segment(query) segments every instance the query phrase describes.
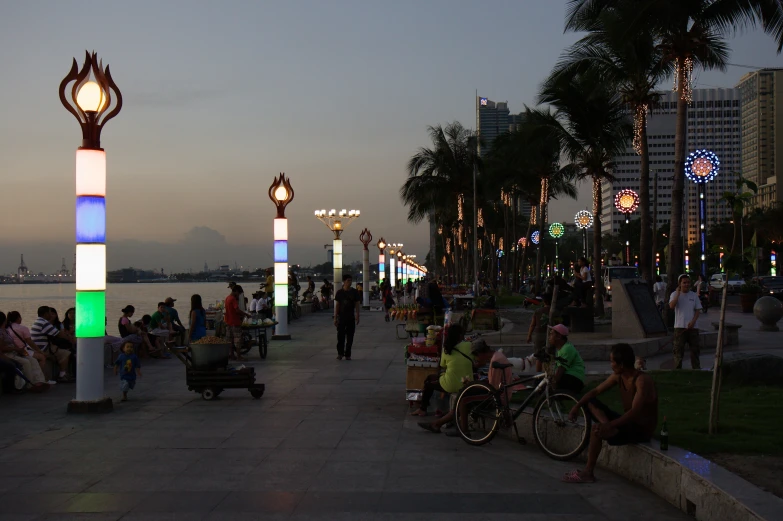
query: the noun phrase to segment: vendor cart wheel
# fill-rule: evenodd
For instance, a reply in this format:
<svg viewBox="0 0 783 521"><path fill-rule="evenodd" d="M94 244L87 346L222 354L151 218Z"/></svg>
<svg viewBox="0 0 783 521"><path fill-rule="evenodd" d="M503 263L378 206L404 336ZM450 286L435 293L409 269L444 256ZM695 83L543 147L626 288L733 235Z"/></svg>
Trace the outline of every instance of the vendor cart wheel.
<svg viewBox="0 0 783 521"><path fill-rule="evenodd" d="M261 359L265 359L267 355L268 348L268 344L265 332L259 339L259 351L260 357Z"/></svg>
<svg viewBox="0 0 783 521"><path fill-rule="evenodd" d="M207 401L210 401L217 397L218 393L212 388L206 388L202 390L201 394L203 399Z"/></svg>
<svg viewBox="0 0 783 521"><path fill-rule="evenodd" d="M241 346L240 351L243 355L249 352L252 347L252 336L247 332L242 332L241 337Z"/></svg>
<svg viewBox="0 0 783 521"><path fill-rule="evenodd" d="M256 388L252 388L248 390L250 391L250 393L254 399L259 399L263 396L264 392L264 390Z"/></svg>

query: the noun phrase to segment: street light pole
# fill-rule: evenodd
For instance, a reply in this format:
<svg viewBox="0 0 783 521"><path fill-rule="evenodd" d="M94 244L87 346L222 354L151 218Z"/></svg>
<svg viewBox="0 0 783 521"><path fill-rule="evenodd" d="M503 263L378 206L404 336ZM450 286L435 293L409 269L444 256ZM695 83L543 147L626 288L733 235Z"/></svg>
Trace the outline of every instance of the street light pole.
<svg viewBox="0 0 783 521"><path fill-rule="evenodd" d="M323 209L315 211L315 216L325 224L334 234L333 245L333 282L336 288L342 284L342 244L341 235L347 225L360 216L360 210L347 210L343 209L338 212L334 209L327 211Z"/></svg>
<svg viewBox="0 0 783 521"><path fill-rule="evenodd" d="M118 114L122 107L122 96L111 75L108 64L104 69L96 54L87 52L80 71L74 58L71 69L59 85L59 98L64 107L77 119L82 130L82 143L76 154L76 215L75 332L79 356L76 360L76 397L68 405L68 413L95 413L110 412L113 408L112 399L104 395L104 348L106 305L106 155L100 144L100 133L107 122ZM114 107L108 112L114 98ZM73 82L72 89L66 89Z"/></svg>
<svg viewBox="0 0 783 521"><path fill-rule="evenodd" d="M289 179L281 172L274 180L268 191L269 198L275 204L277 212L274 222L273 234L274 246L274 292L275 314L277 322L273 339L280 340L290 340L291 336L288 331L288 229L285 208L294 199L294 192Z"/></svg>
<svg viewBox="0 0 783 521"><path fill-rule="evenodd" d="M369 230L366 228L360 233L360 240L363 245L363 275L362 279L363 283L363 309L368 310L370 307L370 292L369 261L369 252L368 245L372 240L372 236Z"/></svg>
<svg viewBox="0 0 783 521"><path fill-rule="evenodd" d="M382 237L378 241L377 245L379 252L378 284L379 290L380 290L385 278L386 278L385 271L385 249L387 245Z"/></svg>

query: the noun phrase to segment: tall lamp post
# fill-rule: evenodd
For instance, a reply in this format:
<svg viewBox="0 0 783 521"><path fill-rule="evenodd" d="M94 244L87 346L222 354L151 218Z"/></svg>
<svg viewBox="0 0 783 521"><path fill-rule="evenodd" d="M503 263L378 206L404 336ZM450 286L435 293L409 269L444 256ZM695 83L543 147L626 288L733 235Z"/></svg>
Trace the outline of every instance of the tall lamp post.
<svg viewBox="0 0 783 521"><path fill-rule="evenodd" d="M122 107L122 96L111 75L108 65L104 68L96 53L87 53L80 71L74 58L70 71L59 85L60 102L78 121L82 131L82 143L76 153L76 247L75 300L76 316L75 331L79 356L77 360L76 398L68 404L68 412L110 412L113 408L112 400L104 395L104 347L106 304L106 155L100 144L100 134L105 124L119 113ZM114 107L109 110L114 98Z"/></svg>
<svg viewBox="0 0 783 521"><path fill-rule="evenodd" d="M706 184L711 181L718 175L720 168L720 162L717 155L710 151L701 149L690 153L685 163L685 175L689 180L697 185L699 209L698 215L700 242L700 256L701 274L706 278L707 271L706 262L706 229L707 221L706 210L707 206L706 195Z"/></svg>
<svg viewBox="0 0 783 521"><path fill-rule="evenodd" d="M363 279L362 277L363 285L363 309L370 309L370 295L369 258L369 250L368 248L369 244L372 240L372 236L369 230L366 228L360 233L360 240L363 245Z"/></svg>
<svg viewBox="0 0 783 521"><path fill-rule="evenodd" d="M559 273L559 255L558 246L559 240L563 235L565 231L564 226L560 223L556 222L551 224L549 228L549 232L550 236L554 238L556 247L555 266L555 274Z"/></svg>
<svg viewBox="0 0 783 521"><path fill-rule="evenodd" d="M623 189L617 193L614 200L616 209L624 214L627 228L627 235L625 253L625 266L631 266L631 239L632 237L630 223L630 214L634 212L637 208L639 203L639 197L637 193L630 189Z"/></svg>
<svg viewBox="0 0 783 521"><path fill-rule="evenodd" d="M397 248L403 245L394 243L390 245L389 254L389 280L392 291L396 286L396 269L395 265Z"/></svg>
<svg viewBox="0 0 783 521"><path fill-rule="evenodd" d="M594 221L593 214L587 210L581 210L575 214L575 223L577 228L583 230L583 241L584 257L588 258L588 228L592 226Z"/></svg>
<svg viewBox="0 0 783 521"><path fill-rule="evenodd" d="M377 245L379 252L379 257L378 278L379 284L378 282L379 290L386 277L385 272L385 250L387 245L382 237L378 241Z"/></svg>
<svg viewBox="0 0 783 521"><path fill-rule="evenodd" d="M288 303L288 232L287 219L285 215L285 208L294 199L294 192L289 179L285 177L284 173L280 173L274 180L268 191L269 197L276 206L277 212L274 222L274 299L277 324L273 338L279 340L290 340L291 336L288 332L288 317L287 313Z"/></svg>
<svg viewBox="0 0 783 521"><path fill-rule="evenodd" d="M333 246L333 280L335 287L339 287L342 283L342 244L341 235L347 225L355 219L359 217L361 211L351 209L350 211L343 209L338 212L334 209L327 211L323 209L315 211L315 216L325 224L334 233Z"/></svg>

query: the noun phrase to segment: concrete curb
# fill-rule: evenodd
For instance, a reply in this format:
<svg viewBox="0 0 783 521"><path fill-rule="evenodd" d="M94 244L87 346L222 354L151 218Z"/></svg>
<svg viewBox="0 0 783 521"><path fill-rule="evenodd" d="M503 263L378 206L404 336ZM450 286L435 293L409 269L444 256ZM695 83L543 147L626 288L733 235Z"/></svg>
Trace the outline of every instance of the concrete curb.
<svg viewBox="0 0 783 521"><path fill-rule="evenodd" d="M703 457L680 448L671 446L668 451L663 452L646 443L615 447L604 445L597 465L648 489L682 511L700 521L773 521L780 518L783 507L783 500L760 489L747 481ZM516 421L519 434L531 443L534 439L531 420L532 408L528 408ZM504 430L499 433L511 440L514 436L512 430ZM580 457L584 460L585 454Z"/></svg>

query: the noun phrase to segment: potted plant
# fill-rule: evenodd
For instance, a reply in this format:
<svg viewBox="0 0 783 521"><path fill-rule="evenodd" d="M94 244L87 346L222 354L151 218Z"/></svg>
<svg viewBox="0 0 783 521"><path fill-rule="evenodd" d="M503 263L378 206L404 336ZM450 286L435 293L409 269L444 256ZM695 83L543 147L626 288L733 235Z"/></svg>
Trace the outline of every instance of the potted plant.
<svg viewBox="0 0 783 521"><path fill-rule="evenodd" d="M754 304L761 294L761 287L755 283L745 283L740 288L740 299L741 309L743 313L752 313Z"/></svg>

